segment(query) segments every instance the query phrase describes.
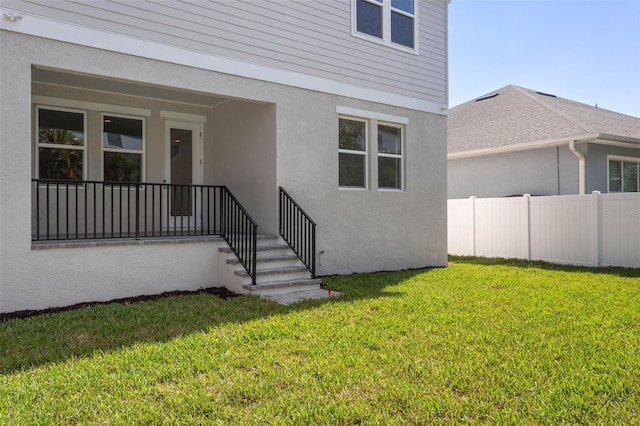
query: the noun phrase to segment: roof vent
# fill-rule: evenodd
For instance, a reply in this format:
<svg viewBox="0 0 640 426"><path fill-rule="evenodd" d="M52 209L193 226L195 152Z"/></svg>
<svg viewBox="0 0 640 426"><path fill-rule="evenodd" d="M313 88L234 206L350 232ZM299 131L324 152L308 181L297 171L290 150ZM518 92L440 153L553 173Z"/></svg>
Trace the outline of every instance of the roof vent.
<svg viewBox="0 0 640 426"><path fill-rule="evenodd" d="M557 96L555 95L542 92L537 91L536 93L540 95L556 98Z"/></svg>
<svg viewBox="0 0 640 426"><path fill-rule="evenodd" d="M496 93L492 95L491 95L476 99L475 102L479 102L485 100L497 97L499 94L500 93Z"/></svg>

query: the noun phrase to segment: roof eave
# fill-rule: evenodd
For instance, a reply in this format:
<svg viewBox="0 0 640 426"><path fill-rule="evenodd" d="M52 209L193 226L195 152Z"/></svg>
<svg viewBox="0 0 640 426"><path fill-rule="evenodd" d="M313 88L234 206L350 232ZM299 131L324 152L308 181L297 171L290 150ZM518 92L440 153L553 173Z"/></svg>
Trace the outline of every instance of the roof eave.
<svg viewBox="0 0 640 426"><path fill-rule="evenodd" d="M575 143L580 143L591 142L601 137L602 135L598 133L588 133L586 134L580 134L567 137L557 138L521 143L496 147L465 151L450 153L446 156L448 160L466 158L480 156L522 151L565 145L572 141Z"/></svg>

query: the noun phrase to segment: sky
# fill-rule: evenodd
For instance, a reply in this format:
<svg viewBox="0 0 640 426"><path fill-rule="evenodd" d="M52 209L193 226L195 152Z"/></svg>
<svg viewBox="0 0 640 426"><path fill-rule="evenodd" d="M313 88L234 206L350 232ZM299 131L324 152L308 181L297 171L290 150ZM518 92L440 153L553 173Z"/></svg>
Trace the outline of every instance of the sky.
<svg viewBox="0 0 640 426"><path fill-rule="evenodd" d="M449 6L449 105L452 107L512 84L625 114L640 117L640 0L453 0Z"/></svg>

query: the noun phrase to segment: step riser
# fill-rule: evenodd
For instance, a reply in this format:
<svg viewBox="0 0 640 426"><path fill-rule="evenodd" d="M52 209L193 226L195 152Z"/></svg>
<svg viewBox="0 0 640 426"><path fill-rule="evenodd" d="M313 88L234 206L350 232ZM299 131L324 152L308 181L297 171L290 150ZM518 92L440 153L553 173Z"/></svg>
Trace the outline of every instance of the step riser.
<svg viewBox="0 0 640 426"><path fill-rule="evenodd" d="M276 288L261 288L257 285L256 288L249 288L250 286L242 287L248 290L252 294L263 296L264 295L273 295L284 294L301 291L316 290L320 289L320 284L314 284L312 285L306 285L292 286Z"/></svg>
<svg viewBox="0 0 640 426"><path fill-rule="evenodd" d="M291 268L296 267L300 267L304 266L300 260L296 257L295 259L289 260L278 260L276 261L272 260L268 260L262 261L258 258L258 269L267 268L265 267L273 268L277 268L286 267ZM234 261L227 261L226 263L231 265L240 266L240 262Z"/></svg>
<svg viewBox="0 0 640 426"><path fill-rule="evenodd" d="M286 273L263 275L264 276L257 275L256 280L256 284L264 284L276 281L279 281L295 279L310 279L310 274L307 270L306 272ZM242 284L251 284L251 277L240 277Z"/></svg>

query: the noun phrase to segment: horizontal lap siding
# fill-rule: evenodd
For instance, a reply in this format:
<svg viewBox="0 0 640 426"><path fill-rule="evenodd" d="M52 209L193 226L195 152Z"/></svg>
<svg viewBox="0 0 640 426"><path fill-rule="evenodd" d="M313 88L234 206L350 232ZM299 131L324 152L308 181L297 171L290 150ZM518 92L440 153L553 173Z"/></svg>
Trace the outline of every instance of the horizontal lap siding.
<svg viewBox="0 0 640 426"><path fill-rule="evenodd" d="M419 1L419 56L351 36L351 3L347 0L295 1L289 0L158 2L118 0L101 0L92 2L31 0L3 2L6 7L37 15L108 31L285 70L293 71L441 103L446 102L446 5L444 1Z"/></svg>

